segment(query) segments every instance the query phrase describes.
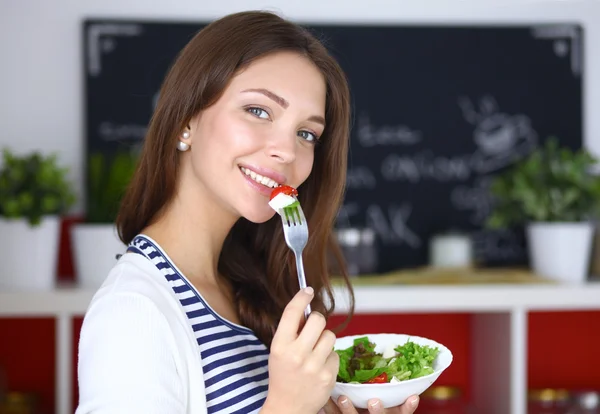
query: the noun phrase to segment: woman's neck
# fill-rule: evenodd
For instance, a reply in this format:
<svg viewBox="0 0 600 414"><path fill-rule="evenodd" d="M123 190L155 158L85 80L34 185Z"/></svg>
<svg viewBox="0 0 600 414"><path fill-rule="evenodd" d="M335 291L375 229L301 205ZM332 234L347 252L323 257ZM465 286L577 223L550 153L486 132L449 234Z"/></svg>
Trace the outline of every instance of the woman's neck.
<svg viewBox="0 0 600 414"><path fill-rule="evenodd" d="M197 284L222 285L218 277L218 262L224 241L232 227L237 219L224 211L206 202L206 198L200 200L198 195L194 196L188 193L179 193L156 221L144 229L143 233L156 240L178 267L192 283Z"/></svg>

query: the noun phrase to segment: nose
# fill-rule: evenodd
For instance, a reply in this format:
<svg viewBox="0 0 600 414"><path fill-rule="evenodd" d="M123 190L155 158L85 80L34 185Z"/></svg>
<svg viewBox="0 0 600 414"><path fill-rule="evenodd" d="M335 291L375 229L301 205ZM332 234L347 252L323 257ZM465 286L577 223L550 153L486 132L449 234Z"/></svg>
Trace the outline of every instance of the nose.
<svg viewBox="0 0 600 414"><path fill-rule="evenodd" d="M266 152L269 157L273 158L282 163L292 163L296 158L296 151L297 139L294 135L287 133L281 133L273 133L269 138L266 147Z"/></svg>

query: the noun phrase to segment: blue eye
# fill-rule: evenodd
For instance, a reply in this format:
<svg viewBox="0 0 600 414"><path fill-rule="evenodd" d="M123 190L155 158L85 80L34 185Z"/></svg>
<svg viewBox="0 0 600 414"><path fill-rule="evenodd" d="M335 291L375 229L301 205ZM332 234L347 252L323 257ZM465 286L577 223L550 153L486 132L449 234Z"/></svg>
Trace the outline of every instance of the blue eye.
<svg viewBox="0 0 600 414"><path fill-rule="evenodd" d="M262 119L267 119L270 117L269 116L268 112L261 108L257 107L250 107L246 110L255 116Z"/></svg>
<svg viewBox="0 0 600 414"><path fill-rule="evenodd" d="M304 130L302 130L298 132L298 136L310 142L315 142L319 139L318 138L314 133Z"/></svg>

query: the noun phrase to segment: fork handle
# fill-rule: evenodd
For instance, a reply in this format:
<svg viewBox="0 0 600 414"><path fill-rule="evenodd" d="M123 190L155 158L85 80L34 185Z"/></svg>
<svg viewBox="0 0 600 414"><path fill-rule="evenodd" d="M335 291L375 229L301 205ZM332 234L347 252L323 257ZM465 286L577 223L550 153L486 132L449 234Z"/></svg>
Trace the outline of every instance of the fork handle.
<svg viewBox="0 0 600 414"><path fill-rule="evenodd" d="M305 273L303 264L302 253L295 253L297 272L298 272L298 276L299 286L301 290L307 287ZM304 313L305 319L307 319L311 312L311 308L310 304L305 308Z"/></svg>

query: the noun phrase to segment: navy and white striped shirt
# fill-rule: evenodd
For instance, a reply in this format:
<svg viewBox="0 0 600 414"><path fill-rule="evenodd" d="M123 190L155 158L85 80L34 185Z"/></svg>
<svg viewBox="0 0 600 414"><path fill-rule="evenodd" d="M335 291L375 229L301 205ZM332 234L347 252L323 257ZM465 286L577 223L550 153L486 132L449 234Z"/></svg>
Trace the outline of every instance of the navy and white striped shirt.
<svg viewBox="0 0 600 414"><path fill-rule="evenodd" d="M156 243L142 235L137 235L129 245L128 251L143 254L160 270L170 284L177 297L197 340L202 361L208 413L230 414L235 413L256 413L265 402L268 384L268 350L250 329L233 323L223 318L214 311Z"/></svg>

